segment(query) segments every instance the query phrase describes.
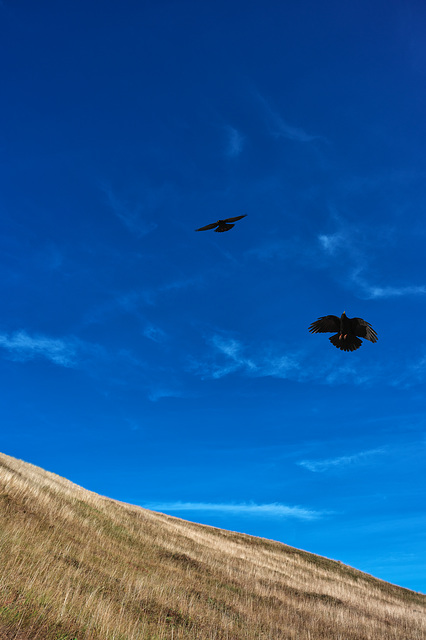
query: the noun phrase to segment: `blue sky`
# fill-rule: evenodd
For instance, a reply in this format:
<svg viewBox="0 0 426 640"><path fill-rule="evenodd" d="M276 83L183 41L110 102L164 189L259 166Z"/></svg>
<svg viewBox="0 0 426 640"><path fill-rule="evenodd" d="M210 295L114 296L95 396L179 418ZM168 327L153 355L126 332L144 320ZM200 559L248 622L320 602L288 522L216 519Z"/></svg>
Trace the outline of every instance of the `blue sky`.
<svg viewBox="0 0 426 640"><path fill-rule="evenodd" d="M426 294L426 43L426 8L422 2L220 2L37 2L4 0L0 1L1 118L0 161L1 264L0 369L1 451L55 472L101 494L207 524L270 538L339 560L388 581L426 592L424 487L426 344L424 321ZM369 320L380 338L349 354L333 348L326 335L311 335L307 328L318 316L343 313ZM193 230L221 218L247 214L228 234Z"/></svg>

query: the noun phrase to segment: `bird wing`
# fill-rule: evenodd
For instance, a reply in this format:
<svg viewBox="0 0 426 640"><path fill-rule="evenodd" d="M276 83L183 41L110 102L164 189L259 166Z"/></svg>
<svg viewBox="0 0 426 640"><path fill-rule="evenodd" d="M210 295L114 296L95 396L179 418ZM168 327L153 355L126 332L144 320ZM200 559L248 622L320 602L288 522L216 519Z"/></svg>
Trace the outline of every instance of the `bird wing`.
<svg viewBox="0 0 426 640"><path fill-rule="evenodd" d="M327 316L321 317L310 325L309 330L311 333L315 333L330 332L339 331L340 327L340 318L334 315L329 315Z"/></svg>
<svg viewBox="0 0 426 640"><path fill-rule="evenodd" d="M361 318L356 317L351 319L350 320L352 330L355 335L369 340L374 343L378 341L377 335L375 331L369 323Z"/></svg>
<svg viewBox="0 0 426 640"><path fill-rule="evenodd" d="M239 220L247 216L247 214L245 214L240 216L234 217L232 217L224 220L222 221L227 223L230 222L234 222Z"/></svg>
<svg viewBox="0 0 426 640"><path fill-rule="evenodd" d="M220 222L216 222L197 229L194 231L201 231L213 229L220 224L218 223Z"/></svg>

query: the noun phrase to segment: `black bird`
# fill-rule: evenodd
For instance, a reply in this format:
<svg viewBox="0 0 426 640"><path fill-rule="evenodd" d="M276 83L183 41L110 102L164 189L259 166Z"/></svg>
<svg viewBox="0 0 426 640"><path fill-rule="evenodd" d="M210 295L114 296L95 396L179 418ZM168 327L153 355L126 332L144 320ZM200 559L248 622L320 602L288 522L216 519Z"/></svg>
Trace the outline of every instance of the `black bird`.
<svg viewBox="0 0 426 640"><path fill-rule="evenodd" d="M334 332L337 331L336 335L331 336L329 339L334 346L344 351L353 351L357 349L361 346L362 342L359 337L367 339L374 343L378 340L376 333L369 323L362 319L357 317L353 318L348 318L344 311L340 318L336 316L332 315L321 317L310 325L309 330L312 333Z"/></svg>
<svg viewBox="0 0 426 640"><path fill-rule="evenodd" d="M244 215L233 217L218 221L195 230L196 231L201 231L214 229L216 233L217 232L224 232L229 230L236 225L229 223L235 222L245 217L248 214L244 214Z"/></svg>

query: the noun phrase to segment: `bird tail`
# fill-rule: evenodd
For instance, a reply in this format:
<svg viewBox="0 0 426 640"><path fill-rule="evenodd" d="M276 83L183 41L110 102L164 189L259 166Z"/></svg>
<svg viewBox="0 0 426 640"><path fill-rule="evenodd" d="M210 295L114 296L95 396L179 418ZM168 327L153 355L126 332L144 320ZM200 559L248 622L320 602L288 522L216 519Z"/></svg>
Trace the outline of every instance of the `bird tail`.
<svg viewBox="0 0 426 640"><path fill-rule="evenodd" d="M229 230L235 226L235 224L234 224L227 223L222 226L220 226L214 230L216 231L214 232L224 232Z"/></svg>
<svg viewBox="0 0 426 640"><path fill-rule="evenodd" d="M342 336L340 339L340 333L334 335L329 338L330 342L336 347L344 351L354 351L362 345L362 341L357 337L348 333L346 337Z"/></svg>

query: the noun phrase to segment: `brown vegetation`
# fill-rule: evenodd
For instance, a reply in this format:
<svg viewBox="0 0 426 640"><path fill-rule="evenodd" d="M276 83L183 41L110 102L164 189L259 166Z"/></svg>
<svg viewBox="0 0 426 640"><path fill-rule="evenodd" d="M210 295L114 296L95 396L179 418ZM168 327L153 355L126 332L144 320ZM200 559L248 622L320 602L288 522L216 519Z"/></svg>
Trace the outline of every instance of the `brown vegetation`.
<svg viewBox="0 0 426 640"><path fill-rule="evenodd" d="M426 596L378 580L342 564L275 542L192 523L108 499L85 490L58 476L0 453L0 637L4 640L155 640L169 639L232 640L278 639L319 640L420 640L426 637Z"/></svg>

